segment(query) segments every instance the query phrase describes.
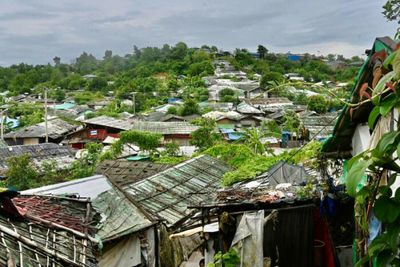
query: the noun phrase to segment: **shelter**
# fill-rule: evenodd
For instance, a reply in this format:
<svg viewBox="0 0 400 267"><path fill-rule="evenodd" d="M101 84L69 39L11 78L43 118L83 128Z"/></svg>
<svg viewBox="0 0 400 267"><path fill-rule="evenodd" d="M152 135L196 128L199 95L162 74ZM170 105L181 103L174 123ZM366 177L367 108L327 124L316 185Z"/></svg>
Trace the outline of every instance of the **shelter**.
<svg viewBox="0 0 400 267"><path fill-rule="evenodd" d="M101 218L97 225L93 225L96 229L97 237L102 244L96 256L98 262L98 266L102 267L137 266L143 264L147 266L157 266L156 263L158 257L157 238L155 231L155 223L151 221L121 192L117 188L113 188L106 177L102 175L94 175L94 176L23 191L22 193L27 195L32 194L39 196L52 196L73 197L82 196L91 198L93 207ZM146 250L141 248L146 246Z"/></svg>
<svg viewBox="0 0 400 267"><path fill-rule="evenodd" d="M239 184L220 190L215 198L206 203L195 206L201 216L202 226L199 230L204 232L205 238L204 251L206 263L214 262L214 255L220 250L222 254L229 253L238 255L241 266L280 266L284 267L299 266L334 266L334 257L332 241L329 237L329 227L314 204L319 197L316 188L304 188L303 180L299 175L308 176L305 170L301 167L290 165L286 168L284 162L280 162L255 180ZM314 256L315 242L323 245L319 250L324 256L316 259ZM219 229L213 233L206 231L207 226L218 221ZM188 225L187 230L199 225Z"/></svg>
<svg viewBox="0 0 400 267"><path fill-rule="evenodd" d="M52 143L42 143L44 144L26 145L4 147L0 147L0 175L4 174L8 168L7 162L9 158L26 154L30 156L32 163L36 169L40 172L42 171L42 164L46 162L55 162L58 169L60 170L69 168L75 159L75 151L67 147L65 147Z"/></svg>
<svg viewBox="0 0 400 267"><path fill-rule="evenodd" d="M178 241L169 239L168 237L174 227L178 227L183 223L194 215L188 208L189 205L194 205L211 198L220 187L220 180L223 174L230 169L227 165L216 159L203 155L184 162L174 166L170 166L148 162L139 162L107 161L103 163L98 167L97 171L106 175L113 185L117 188L137 207L143 212L148 215L152 222L160 222L157 226L160 236L159 244L160 248L159 254L159 258L163 266L178 266L184 259L189 254L201 244L200 236L196 235L186 238L182 238Z"/></svg>
<svg viewBox="0 0 400 267"><path fill-rule="evenodd" d="M136 177L131 181L122 175L113 175L106 171L105 174L110 180L115 185L132 198L136 204L148 213L155 219L163 220L167 227L173 227L178 225L183 221L193 215L186 207L197 204L215 196L216 192L220 187L220 180L225 172L231 170L227 165L219 160L206 155L202 155L184 162L161 171L166 166L151 163L141 162L134 162L139 166L138 171L139 178L141 174L143 179L138 179L136 174L129 177ZM146 177L147 173L156 173L151 175ZM153 172L152 168L156 168Z"/></svg>
<svg viewBox="0 0 400 267"><path fill-rule="evenodd" d="M102 141L108 136L118 137L118 132L129 130L134 130L162 134L164 142L174 141L182 145L189 145L189 141L193 132L199 127L186 122L177 121L167 122L139 121L137 120L121 120L105 116L100 116L84 121L86 127L80 136L71 136L71 141L75 138L81 139L92 138L96 138Z"/></svg>
<svg viewBox="0 0 400 267"><path fill-rule="evenodd" d="M361 139L356 136L364 136L366 132L365 129L369 127L364 124L368 122L368 117L374 106L370 103L366 103L353 110L349 107L343 109L338 118L331 137L325 142L322 150L327 157L342 157L347 158L351 156L351 154L357 153L357 151L352 152L356 147L353 137L359 140ZM393 52L396 48L397 42L388 37L383 37L376 39L367 59L361 68L356 79L355 85L353 89L350 101L353 103L358 103L362 98L360 95L360 91L363 84L366 83L372 87L379 81L380 76L374 77L373 70L379 67L379 63L376 58L372 61L372 56L382 51L384 51L389 54Z"/></svg>
<svg viewBox="0 0 400 267"><path fill-rule="evenodd" d="M294 165L283 161L279 161L267 171L259 176L251 182L253 185L258 182L257 186L264 185L270 186L274 187L280 184L299 185L297 186L305 185L306 183L313 175L302 166Z"/></svg>
<svg viewBox="0 0 400 267"><path fill-rule="evenodd" d="M10 132L4 135L4 140L10 145L29 145L43 143L45 142L46 132L46 126L45 122L43 122L30 126L24 127L12 132ZM47 127L48 131L47 131L49 142L54 143L60 143L66 135L77 130L79 128L79 124L65 121L59 118L48 119Z"/></svg>
<svg viewBox="0 0 400 267"><path fill-rule="evenodd" d="M86 199L80 199L63 198L44 196L16 196L18 193L2 190L0 197L0 233L2 242L0 242L0 265L7 266L95 266L97 262L95 256L97 241L94 237L95 232L91 225L95 223L94 212Z"/></svg>

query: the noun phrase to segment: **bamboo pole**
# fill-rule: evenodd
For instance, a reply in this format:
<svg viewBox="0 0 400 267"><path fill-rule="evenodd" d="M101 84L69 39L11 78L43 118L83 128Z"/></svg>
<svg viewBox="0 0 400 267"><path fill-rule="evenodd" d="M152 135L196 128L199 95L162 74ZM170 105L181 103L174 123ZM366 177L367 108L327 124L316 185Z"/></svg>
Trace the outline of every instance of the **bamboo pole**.
<svg viewBox="0 0 400 267"><path fill-rule="evenodd" d="M88 239L93 242L97 244L98 242L98 240L90 236L75 230L59 224L45 220L39 217L27 214L26 213L25 217L33 219L48 225L53 227L61 229L71 233L79 237L84 239Z"/></svg>
<svg viewBox="0 0 400 267"><path fill-rule="evenodd" d="M39 246L36 242L29 239L21 235L17 232L12 230L7 227L0 225L0 231L5 233L5 234L15 238L26 245L33 248L38 251L44 252L44 254L48 254L64 262L69 264L71 266L82 266L79 264L71 260L67 257L55 251L42 246Z"/></svg>

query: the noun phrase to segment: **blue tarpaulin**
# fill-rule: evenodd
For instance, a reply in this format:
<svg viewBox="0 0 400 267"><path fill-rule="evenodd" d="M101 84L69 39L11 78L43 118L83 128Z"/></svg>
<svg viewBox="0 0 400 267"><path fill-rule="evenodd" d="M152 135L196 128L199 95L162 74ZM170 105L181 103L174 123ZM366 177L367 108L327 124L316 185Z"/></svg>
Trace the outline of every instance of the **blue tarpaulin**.
<svg viewBox="0 0 400 267"><path fill-rule="evenodd" d="M220 128L221 133L226 134L233 133L236 131L234 129L230 129Z"/></svg>
<svg viewBox="0 0 400 267"><path fill-rule="evenodd" d="M13 129L13 128L17 128L20 124L19 120L18 119L14 119L7 117L6 116L4 123L6 125L10 128ZM2 120L2 119L1 117L0 120L0 124Z"/></svg>
<svg viewBox="0 0 400 267"><path fill-rule="evenodd" d="M242 138L243 136L243 134L238 132L233 132L235 133L228 133L228 139L232 141L238 140Z"/></svg>
<svg viewBox="0 0 400 267"><path fill-rule="evenodd" d="M53 108L57 110L65 110L73 108L75 105L74 103L66 102L64 103L59 105L55 105Z"/></svg>

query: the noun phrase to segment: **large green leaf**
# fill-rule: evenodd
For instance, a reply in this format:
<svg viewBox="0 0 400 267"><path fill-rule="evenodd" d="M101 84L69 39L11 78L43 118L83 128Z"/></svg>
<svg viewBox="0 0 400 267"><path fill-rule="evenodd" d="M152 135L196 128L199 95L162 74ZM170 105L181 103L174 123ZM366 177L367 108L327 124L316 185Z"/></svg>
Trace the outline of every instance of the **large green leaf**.
<svg viewBox="0 0 400 267"><path fill-rule="evenodd" d="M379 103L379 97L373 97L380 93L385 89L386 85L386 83L392 80L396 75L397 74L393 71L392 71L388 73L381 78L375 87L372 94L373 98L372 102L376 105L380 104Z"/></svg>
<svg viewBox="0 0 400 267"><path fill-rule="evenodd" d="M377 119L380 114L380 108L379 106L375 106L371 112L368 119L368 125L370 129L374 129L373 128Z"/></svg>
<svg viewBox="0 0 400 267"><path fill-rule="evenodd" d="M381 139L378 143L376 148L374 150L379 154L374 153L372 154L377 155L392 155L396 149L397 148L400 135L400 132L396 131L392 132L390 132L383 135Z"/></svg>
<svg viewBox="0 0 400 267"><path fill-rule="evenodd" d="M396 105L398 101L397 96L393 94L391 94L382 101L379 105L380 109L379 108L380 113L382 116L386 116Z"/></svg>
<svg viewBox="0 0 400 267"><path fill-rule="evenodd" d="M391 54L385 59L383 63L383 67L386 69L389 69L389 66L392 65L392 64L397 53L399 53L400 50L397 50L397 51Z"/></svg>
<svg viewBox="0 0 400 267"><path fill-rule="evenodd" d="M396 153L397 151L397 157L400 157L400 142L397 147Z"/></svg>
<svg viewBox="0 0 400 267"><path fill-rule="evenodd" d="M392 251L387 249L379 253L379 256L377 257L376 264L377 267L382 267L391 266L390 264L394 258L395 257Z"/></svg>
<svg viewBox="0 0 400 267"><path fill-rule="evenodd" d="M352 168L353 164L357 162L362 158L365 156L366 152L365 150L364 152L362 152L353 157L349 160L348 159L348 163L347 166L349 170Z"/></svg>
<svg viewBox="0 0 400 267"><path fill-rule="evenodd" d="M394 57L392 64L393 68L393 70L396 74L396 77L400 77L400 54L397 49L397 51L393 54L395 54Z"/></svg>
<svg viewBox="0 0 400 267"><path fill-rule="evenodd" d="M356 192L357 186L360 182L366 170L371 163L373 161L369 160L360 159L360 160L354 163L351 167L349 171L347 179L346 184L347 191L350 196L354 197L356 196Z"/></svg>
<svg viewBox="0 0 400 267"><path fill-rule="evenodd" d="M396 252L397 250L399 237L400 231L400 226L398 223L394 223L389 225L387 231L387 237L388 243L393 252Z"/></svg>
<svg viewBox="0 0 400 267"><path fill-rule="evenodd" d="M386 196L381 196L380 198L376 200L374 208L374 213L378 219L384 222L392 223L397 219L400 214L400 209L398 203L392 199Z"/></svg>
<svg viewBox="0 0 400 267"><path fill-rule="evenodd" d="M368 249L368 253L370 257L376 256L381 252L388 249L388 243L387 239L385 235L380 235L373 240Z"/></svg>

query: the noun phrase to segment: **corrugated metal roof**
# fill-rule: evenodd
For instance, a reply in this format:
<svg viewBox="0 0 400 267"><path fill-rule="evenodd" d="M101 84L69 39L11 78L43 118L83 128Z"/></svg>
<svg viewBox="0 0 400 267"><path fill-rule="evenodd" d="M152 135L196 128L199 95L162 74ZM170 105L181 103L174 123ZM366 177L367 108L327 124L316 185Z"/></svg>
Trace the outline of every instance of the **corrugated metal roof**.
<svg viewBox="0 0 400 267"><path fill-rule="evenodd" d="M264 112L245 102L241 102L236 108L237 112L244 114L263 114Z"/></svg>
<svg viewBox="0 0 400 267"><path fill-rule="evenodd" d="M55 139L63 137L64 135L77 129L80 126L78 125L70 123L58 118L54 118L56 119L48 120L48 134L49 138ZM4 137L9 139L12 138L44 138L46 133L45 126L45 121L37 124L19 129L16 131L5 134Z"/></svg>
<svg viewBox="0 0 400 267"><path fill-rule="evenodd" d="M130 194L135 201L136 204L141 206L145 210L156 218L162 219L166 221L168 226L172 226L182 220L191 215L191 211L187 207L191 205L197 205L208 199L214 198L217 190L221 187L220 180L225 173L231 170L229 166L219 160L206 155L202 155L184 162L151 176L139 181L125 184L121 187L125 192Z"/></svg>
<svg viewBox="0 0 400 267"><path fill-rule="evenodd" d="M103 243L140 230L149 227L152 223L145 215L120 192L112 187L105 176L101 175L95 175L90 177L75 180L23 191L22 194L33 195L75 195L82 197L91 198L93 207L100 213L103 219L101 223L97 226L98 230L97 234L101 239Z"/></svg>
<svg viewBox="0 0 400 267"><path fill-rule="evenodd" d="M153 224L139 209L124 196L124 194L115 189L112 189L99 195L92 203L94 208L101 213L104 220L101 224L97 233L103 242L106 242L137 231L147 228Z"/></svg>
<svg viewBox="0 0 400 267"><path fill-rule="evenodd" d="M113 128L123 130L129 130L131 126L130 126L132 122L127 120L122 120L107 116L103 115L103 116L96 117L86 120L83 121L85 124L98 125L100 126Z"/></svg>
<svg viewBox="0 0 400 267"><path fill-rule="evenodd" d="M69 167L75 159L74 151L67 147L58 145L53 143L42 143L44 144L26 145L15 146L3 147L5 148L0 147L0 173L4 173L8 167L7 166L7 162L10 157L19 156L24 154L28 154L31 158L33 165L37 167L40 170L43 162L47 162L51 161L56 162L58 168L61 169Z"/></svg>
<svg viewBox="0 0 400 267"><path fill-rule="evenodd" d="M40 196L19 196L12 199L12 203L6 204L9 206L14 204L18 209L19 215L7 216L4 211L0 212L0 231L2 242L0 242L0 265L4 267L10 256L17 266L96 266L96 260L94 255L96 251L95 244L90 240L94 240L94 233L90 226L93 222L93 214L90 205L84 200L60 198Z"/></svg>
<svg viewBox="0 0 400 267"><path fill-rule="evenodd" d="M199 128L199 127L191 124L187 122L153 122L135 121L131 126L130 130L134 130L164 134L190 134Z"/></svg>
<svg viewBox="0 0 400 267"><path fill-rule="evenodd" d="M162 134L189 134L198 129L198 126L193 125L187 122L161 122L129 120L121 120L110 117L104 116L100 116L88 120L82 121L87 124L98 125L105 127L108 127L123 130L134 130L143 131Z"/></svg>
<svg viewBox="0 0 400 267"><path fill-rule="evenodd" d="M102 175L96 175L89 177L51 185L41 187L22 191L22 194L49 195L70 195L75 194L81 197L89 198L93 199L102 193L111 189L112 188L108 181L106 177Z"/></svg>
<svg viewBox="0 0 400 267"><path fill-rule="evenodd" d="M105 175L112 183L118 187L121 187L127 184L133 183L158 173L172 166L171 165L163 164L159 164L151 162L131 162L124 160L105 160L97 167L96 172Z"/></svg>

